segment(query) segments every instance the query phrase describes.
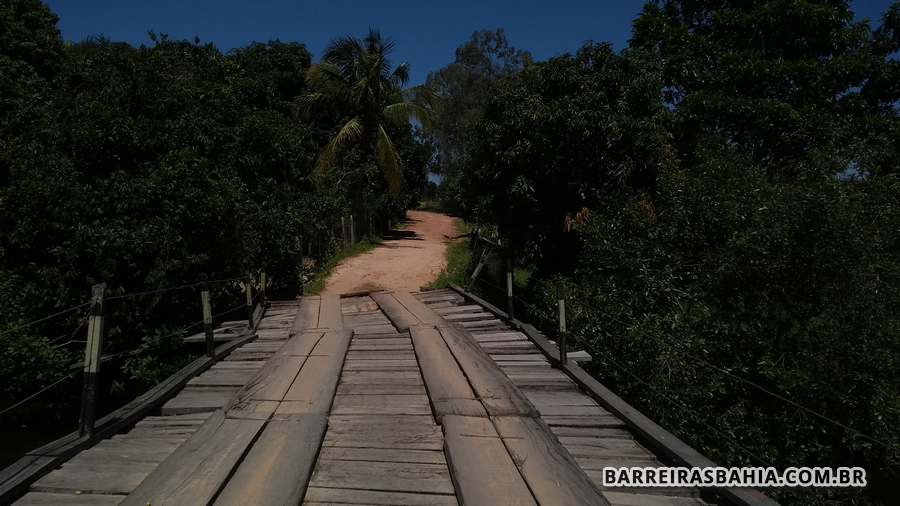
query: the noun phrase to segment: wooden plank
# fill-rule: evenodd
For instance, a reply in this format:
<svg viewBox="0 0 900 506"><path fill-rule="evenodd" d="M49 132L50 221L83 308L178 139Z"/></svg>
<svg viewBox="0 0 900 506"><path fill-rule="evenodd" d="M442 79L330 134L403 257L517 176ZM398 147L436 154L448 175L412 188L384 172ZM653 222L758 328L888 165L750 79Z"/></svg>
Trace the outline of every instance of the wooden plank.
<svg viewBox="0 0 900 506"><path fill-rule="evenodd" d="M296 379L284 397L284 401L276 413L293 414L304 413L308 414L319 413L325 414L329 412L341 372L339 357L330 357L310 356L298 375Z"/></svg>
<svg viewBox="0 0 900 506"><path fill-rule="evenodd" d="M321 307L319 315L318 328L337 330L344 328L343 323L340 299L339 295L333 294L321 295Z"/></svg>
<svg viewBox="0 0 900 506"><path fill-rule="evenodd" d="M329 427L322 446L329 447L377 448L398 449L439 450L444 446L440 428L433 424L432 416L340 416L334 415L329 418Z"/></svg>
<svg viewBox="0 0 900 506"><path fill-rule="evenodd" d="M341 376L341 383L346 384L383 384L387 382L394 384L424 385L418 370L385 371L352 371L344 370Z"/></svg>
<svg viewBox="0 0 900 506"><path fill-rule="evenodd" d="M300 356L273 356L236 395L229 408L238 407L250 401L281 401L290 387L307 358Z"/></svg>
<svg viewBox="0 0 900 506"><path fill-rule="evenodd" d="M253 370L236 370L232 371L212 370L212 369L192 379L188 382L188 386L197 387L240 387L246 384L253 376Z"/></svg>
<svg viewBox="0 0 900 506"><path fill-rule="evenodd" d="M444 416L450 414L473 416L487 416L483 406L475 399L475 395L469 383L440 334L433 326L412 326L410 330L416 354L436 418L439 423Z"/></svg>
<svg viewBox="0 0 900 506"><path fill-rule="evenodd" d="M218 387L214 388L208 387L199 388L189 387L184 389L180 393L165 404L161 409L162 415L173 415L200 412L214 411L225 407L234 397L239 388L225 387Z"/></svg>
<svg viewBox="0 0 900 506"><path fill-rule="evenodd" d="M417 395L427 400L425 387L421 383L417 384L408 384L393 382L389 380L382 380L382 383L369 383L365 384L353 383L340 383L337 388L336 395L340 396L345 395L390 395L394 394L409 395Z"/></svg>
<svg viewBox="0 0 900 506"><path fill-rule="evenodd" d="M334 398L331 413L337 415L431 415L431 409L426 395L339 395Z"/></svg>
<svg viewBox="0 0 900 506"><path fill-rule="evenodd" d="M486 418L455 416L444 416L443 423L445 438L445 450L460 502L468 506L523 505L537 504L523 479L490 421Z"/></svg>
<svg viewBox="0 0 900 506"><path fill-rule="evenodd" d="M265 422L260 420L225 419L223 412L218 412L207 420L197 433L164 461L123 501L123 505L145 506L149 504L205 504L211 501L260 431Z"/></svg>
<svg viewBox="0 0 900 506"><path fill-rule="evenodd" d="M444 323L443 318L420 301L407 291L395 291L393 295L404 307L418 319L421 324L430 325L440 325Z"/></svg>
<svg viewBox="0 0 900 506"><path fill-rule="evenodd" d="M283 420L273 420L269 422L216 500L216 505L285 504L299 504L303 499L309 479L316 461L316 457L327 426L326 414L296 416Z"/></svg>
<svg viewBox="0 0 900 506"><path fill-rule="evenodd" d="M537 412L528 400L487 354L474 341L471 337L466 335L460 330L449 327L441 327L439 331L448 347L453 354L463 370L472 388L484 405L489 414L493 416L512 415L537 417Z"/></svg>
<svg viewBox="0 0 900 506"><path fill-rule="evenodd" d="M350 350L347 355L347 359L352 360L383 360L387 359L402 360L415 360L415 355L412 349L407 350L393 350L375 351L371 350L357 351Z"/></svg>
<svg viewBox="0 0 900 506"><path fill-rule="evenodd" d="M303 331L292 336L279 351L279 355L307 356L311 353L321 338L325 335L325 331Z"/></svg>
<svg viewBox="0 0 900 506"><path fill-rule="evenodd" d="M696 498L688 497L681 497L623 492L609 490L602 492L612 506L705 506L706 503Z"/></svg>
<svg viewBox="0 0 900 506"><path fill-rule="evenodd" d="M310 487L349 488L414 493L453 494L454 490L447 466L442 464L353 461L341 461L319 460L310 482Z"/></svg>
<svg viewBox="0 0 900 506"><path fill-rule="evenodd" d="M344 371L401 371L405 370L412 371L418 371L418 365L416 360L348 360L344 363Z"/></svg>
<svg viewBox="0 0 900 506"><path fill-rule="evenodd" d="M356 448L322 447L318 458L329 460L351 460L385 462L425 463L436 464L446 464L443 451L427 450L406 450L374 448Z"/></svg>
<svg viewBox="0 0 900 506"><path fill-rule="evenodd" d="M33 484L31 490L39 492L82 492L92 494L126 494L135 489L153 470L158 465L153 462L136 462L117 461L109 463L92 462L83 464L69 463L39 479Z"/></svg>
<svg viewBox="0 0 900 506"><path fill-rule="evenodd" d="M457 506L456 496L440 494L421 494L398 492L389 492L377 490L368 490L329 488L309 487L304 504L317 505L339 505L350 504L384 506L402 505L407 506Z"/></svg>
<svg viewBox="0 0 900 506"><path fill-rule="evenodd" d="M608 501L603 497L567 450L545 424L538 419L519 417L496 417L492 421L535 498L539 504L574 504L609 505Z"/></svg>
<svg viewBox="0 0 900 506"><path fill-rule="evenodd" d="M301 334L304 330L317 328L318 324L320 307L320 299L317 297L303 297L300 302L300 305L290 331L292 335Z"/></svg>
<svg viewBox="0 0 900 506"><path fill-rule="evenodd" d="M393 325L397 330L406 331L411 327L420 323L418 319L399 301L395 297L393 293L381 293L372 295L373 300L377 303L379 307L390 320Z"/></svg>
<svg viewBox="0 0 900 506"><path fill-rule="evenodd" d="M29 492L19 499L15 504L17 506L111 506L118 505L123 497L122 495L102 494L66 493Z"/></svg>
<svg viewBox="0 0 900 506"><path fill-rule="evenodd" d="M332 356L339 360L336 363L336 367L340 370L340 365L343 361L352 337L353 332L348 329L345 330L340 329L327 332L318 342L313 350L312 354L319 356Z"/></svg>

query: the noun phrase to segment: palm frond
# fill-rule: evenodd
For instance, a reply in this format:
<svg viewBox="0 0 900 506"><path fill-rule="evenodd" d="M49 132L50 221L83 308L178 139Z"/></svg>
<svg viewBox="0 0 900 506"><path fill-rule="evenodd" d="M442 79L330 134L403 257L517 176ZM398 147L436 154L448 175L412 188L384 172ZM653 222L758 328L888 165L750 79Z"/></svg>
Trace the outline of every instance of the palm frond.
<svg viewBox="0 0 900 506"><path fill-rule="evenodd" d="M394 124L398 126L406 126L412 118L416 120L425 128L430 129L433 125L432 119L433 115L431 110L416 103L408 101L400 101L385 107L382 114L386 118Z"/></svg>
<svg viewBox="0 0 900 506"><path fill-rule="evenodd" d="M354 117L345 124L324 148L320 154L315 167L315 174L322 174L332 167L337 152L349 143L362 137L363 131L362 120L358 117Z"/></svg>
<svg viewBox="0 0 900 506"><path fill-rule="evenodd" d="M401 162L395 147L382 125L378 125L376 148L376 156L379 166L382 170L390 191L395 194L400 193L405 185Z"/></svg>
<svg viewBox="0 0 900 506"><path fill-rule="evenodd" d="M391 80L394 85L398 88L403 88L408 82L410 77L409 74L409 67L408 63L402 63L396 67L391 75Z"/></svg>

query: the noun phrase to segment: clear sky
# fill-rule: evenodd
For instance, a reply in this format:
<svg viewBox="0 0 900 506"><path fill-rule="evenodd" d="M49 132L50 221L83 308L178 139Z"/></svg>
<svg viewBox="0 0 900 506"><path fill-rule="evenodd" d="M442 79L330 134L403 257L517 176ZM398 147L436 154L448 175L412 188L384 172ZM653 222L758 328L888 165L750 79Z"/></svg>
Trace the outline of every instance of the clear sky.
<svg viewBox="0 0 900 506"><path fill-rule="evenodd" d="M450 2L315 0L44 0L60 18L59 26L65 40L78 41L95 34L137 45L148 42L147 32L167 33L171 38L200 38L201 42L212 42L225 51L255 41L263 42L272 39L303 42L317 58L330 40L341 35L364 35L370 26L378 28L396 43L395 63L409 62L412 72L412 84L421 83L429 71L440 68L453 60L454 52L476 29L503 27L512 45L528 50L539 60L574 50L586 40L611 41L618 50L625 46L630 35L631 24L645 2L636 0L603 1L593 0L525 0L487 1L457 0ZM852 4L858 17L872 19L875 25L891 0L854 0Z"/></svg>

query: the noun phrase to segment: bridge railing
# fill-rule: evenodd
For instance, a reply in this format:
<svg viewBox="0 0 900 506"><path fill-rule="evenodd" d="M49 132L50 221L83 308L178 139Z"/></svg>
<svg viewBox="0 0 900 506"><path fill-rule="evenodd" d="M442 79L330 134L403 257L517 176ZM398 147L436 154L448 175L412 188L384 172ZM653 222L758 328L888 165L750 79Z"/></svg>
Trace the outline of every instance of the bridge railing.
<svg viewBox="0 0 900 506"><path fill-rule="evenodd" d="M32 450L23 452L24 456L0 471L0 505L15 497L45 472L96 441L111 435L149 414L181 389L190 378L210 367L234 348L253 338L273 283L263 270L253 274L212 280L202 273L196 282L133 293L111 293L104 282L92 287L90 301L5 330L2 334L15 334L63 318L76 330L53 339L52 345L62 350L80 344L84 345L84 355L71 362L64 362L60 371L44 371L60 377L40 389L0 409L0 417L25 408L31 408L29 419L34 418L34 405L43 400L42 411L59 409L71 394L50 400L46 398L62 389L71 392L81 372L81 390L76 431L50 442ZM110 386L129 374L124 368L130 358L140 359L149 345L167 340L180 343L175 357L182 366L147 390L120 406L112 399L104 399L104 393L114 388ZM127 332L119 327L135 320L130 303L153 311L167 295L184 310L175 317L178 329L161 333L152 325ZM137 346L126 346L140 336L141 331L156 332L149 340L145 334ZM119 339L112 347L106 338L113 330ZM200 330L199 335L187 336L193 329ZM37 441L33 434L24 435L30 441ZM116 311L111 311L113 304L122 304ZM195 348L195 344L202 344L203 352ZM224 323L217 333L215 325ZM7 432L4 438L14 436Z"/></svg>

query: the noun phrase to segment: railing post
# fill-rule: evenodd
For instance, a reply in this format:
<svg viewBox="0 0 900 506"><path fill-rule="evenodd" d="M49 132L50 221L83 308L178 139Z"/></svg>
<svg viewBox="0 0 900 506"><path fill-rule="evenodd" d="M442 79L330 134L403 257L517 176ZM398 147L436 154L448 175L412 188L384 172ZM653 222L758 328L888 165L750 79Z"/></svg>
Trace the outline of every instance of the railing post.
<svg viewBox="0 0 900 506"><path fill-rule="evenodd" d="M254 324L253 319L253 306L252 283L252 278L251 274L247 274L245 283L246 301L247 312L248 320L248 329L252 329Z"/></svg>
<svg viewBox="0 0 900 506"><path fill-rule="evenodd" d="M104 334L104 299L106 283L94 285L92 289L90 316L87 333L85 359L83 375L83 385L79 423L79 433L83 435L93 435L96 412L100 359Z"/></svg>
<svg viewBox="0 0 900 506"><path fill-rule="evenodd" d="M349 218L350 232L350 244L353 245L356 243L355 223L353 214L350 214Z"/></svg>
<svg viewBox="0 0 900 506"><path fill-rule="evenodd" d="M565 303L564 299L561 295L558 299L559 323L559 341L558 346L560 355L559 359L562 364L567 364L567 337L566 326Z"/></svg>
<svg viewBox="0 0 900 506"><path fill-rule="evenodd" d="M267 275L265 271L260 272L260 293L261 291L260 298L261 304L264 308L266 303L267 297Z"/></svg>
<svg viewBox="0 0 900 506"><path fill-rule="evenodd" d="M509 256L506 263L507 267L506 279L507 285L507 304L508 320L511 321L515 319L514 312L513 277L513 261L511 256Z"/></svg>
<svg viewBox="0 0 900 506"><path fill-rule="evenodd" d="M206 346L206 352L209 357L215 357L215 351L213 325L209 289L206 273L200 273L201 300Z"/></svg>

